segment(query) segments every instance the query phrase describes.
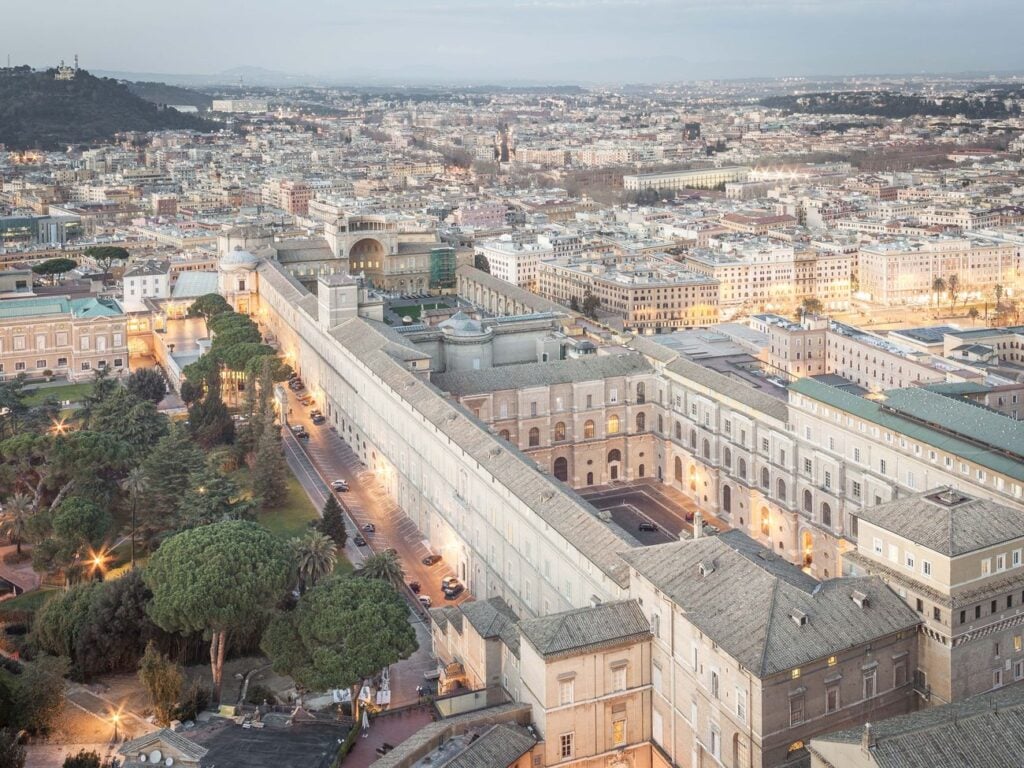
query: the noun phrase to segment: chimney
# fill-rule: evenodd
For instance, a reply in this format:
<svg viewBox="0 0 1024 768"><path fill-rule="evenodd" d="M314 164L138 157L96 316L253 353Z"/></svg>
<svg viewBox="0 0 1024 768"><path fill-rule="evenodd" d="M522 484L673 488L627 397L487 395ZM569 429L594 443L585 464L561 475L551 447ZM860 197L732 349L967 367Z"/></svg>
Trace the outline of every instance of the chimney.
<svg viewBox="0 0 1024 768"><path fill-rule="evenodd" d="M864 729L861 742L861 747L864 752L867 752L873 749L877 746L877 742L873 733L872 727L870 723L865 723Z"/></svg>

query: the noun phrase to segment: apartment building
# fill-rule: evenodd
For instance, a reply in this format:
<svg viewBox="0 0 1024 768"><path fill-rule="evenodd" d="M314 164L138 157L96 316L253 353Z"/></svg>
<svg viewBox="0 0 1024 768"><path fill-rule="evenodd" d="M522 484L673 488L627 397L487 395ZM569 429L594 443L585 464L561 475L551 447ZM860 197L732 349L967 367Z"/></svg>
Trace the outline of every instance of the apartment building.
<svg viewBox="0 0 1024 768"><path fill-rule="evenodd" d="M746 181L750 176L750 168L742 166L727 167L639 174L628 174L623 177L623 185L626 192L634 192L650 189L661 191L672 191L684 189L710 189L734 182Z"/></svg>
<svg viewBox="0 0 1024 768"><path fill-rule="evenodd" d="M940 237L931 239L895 240L862 246L857 255L859 288L858 295L868 302L883 305L926 304L935 300L933 285L937 277L946 280L954 274L959 278L959 298L992 296L998 284L1011 293L1020 290L1022 286L1020 245L1014 243L979 239Z"/></svg>
<svg viewBox="0 0 1024 768"><path fill-rule="evenodd" d="M168 261L151 260L137 261L125 270L122 279L122 299L125 307L132 309L142 309L145 299L168 299L171 294L171 282L170 265Z"/></svg>
<svg viewBox="0 0 1024 768"><path fill-rule="evenodd" d="M538 268L538 293L545 298L567 305L574 300L581 305L585 296L590 293L600 301L600 310L618 316L624 327L642 333L658 332L663 329L701 327L713 324L719 320L719 285L717 281L686 269L665 255L642 259L629 260L613 265L568 259L541 263Z"/></svg>
<svg viewBox="0 0 1024 768"><path fill-rule="evenodd" d="M913 711L916 701L913 690L919 617L878 578L842 578L820 583L736 531L724 535L630 550L624 556L630 567L630 595L642 606L651 626L652 742L662 749L671 765L775 766L802 755L813 737L842 727Z"/></svg>
<svg viewBox="0 0 1024 768"><path fill-rule="evenodd" d="M694 249L683 255L683 262L688 269L719 281L720 310L725 318L742 311L758 311L793 308L805 299L816 298L826 310L843 310L849 307L853 258L851 254L840 251L825 251L757 241L740 246L714 250Z"/></svg>
<svg viewBox="0 0 1024 768"><path fill-rule="evenodd" d="M536 292L538 285L538 269L541 262L554 257L554 248L549 244L523 242L515 241L508 237L496 240L486 240L476 244L476 252L487 259L490 270L490 274L515 286Z"/></svg>
<svg viewBox="0 0 1024 768"><path fill-rule="evenodd" d="M935 489L862 510L858 515L858 548L843 555L845 573L877 575L889 584L921 617L919 692L927 704L942 704L956 701L1024 679L1024 566L1024 511L947 487Z"/></svg>
<svg viewBox="0 0 1024 768"><path fill-rule="evenodd" d="M40 297L0 300L0 377L13 377L24 373L29 379L50 376L65 377L72 381L92 378L94 370L108 367L116 376L128 371L127 323L125 314L116 300L91 298L72 299L60 296Z"/></svg>

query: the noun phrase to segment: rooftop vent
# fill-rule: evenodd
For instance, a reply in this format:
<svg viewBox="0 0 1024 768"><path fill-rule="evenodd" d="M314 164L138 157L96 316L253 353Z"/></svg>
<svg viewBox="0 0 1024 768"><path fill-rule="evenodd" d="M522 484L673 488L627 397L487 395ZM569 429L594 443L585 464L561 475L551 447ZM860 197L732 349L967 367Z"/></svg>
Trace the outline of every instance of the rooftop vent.
<svg viewBox="0 0 1024 768"><path fill-rule="evenodd" d="M698 565L698 571L700 576L704 577L714 572L715 569L713 561L707 560L705 561L701 561Z"/></svg>
<svg viewBox="0 0 1024 768"><path fill-rule="evenodd" d="M793 609L790 613L790 617L793 621L793 622L799 626L805 626L808 622L808 615L799 609Z"/></svg>
<svg viewBox="0 0 1024 768"><path fill-rule="evenodd" d="M948 488L930 495L927 498L931 501L942 506L951 507L955 506L969 500L969 497L954 488Z"/></svg>
<svg viewBox="0 0 1024 768"><path fill-rule="evenodd" d="M856 605L862 609L868 607L870 603L868 595L860 591L856 590L851 593L851 598Z"/></svg>

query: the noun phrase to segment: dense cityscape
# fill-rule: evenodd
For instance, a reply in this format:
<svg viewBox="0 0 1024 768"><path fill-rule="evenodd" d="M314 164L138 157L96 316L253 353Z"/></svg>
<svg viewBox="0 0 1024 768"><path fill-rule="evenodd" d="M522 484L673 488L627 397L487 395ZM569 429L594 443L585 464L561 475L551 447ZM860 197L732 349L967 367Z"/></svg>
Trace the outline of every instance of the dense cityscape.
<svg viewBox="0 0 1024 768"><path fill-rule="evenodd" d="M0 67L0 768L141 766L380 768L606 768L1020 766L1024 740L1024 77L1010 74L758 78L623 85L344 85L324 82L154 81L90 73L73 53L47 67Z"/></svg>

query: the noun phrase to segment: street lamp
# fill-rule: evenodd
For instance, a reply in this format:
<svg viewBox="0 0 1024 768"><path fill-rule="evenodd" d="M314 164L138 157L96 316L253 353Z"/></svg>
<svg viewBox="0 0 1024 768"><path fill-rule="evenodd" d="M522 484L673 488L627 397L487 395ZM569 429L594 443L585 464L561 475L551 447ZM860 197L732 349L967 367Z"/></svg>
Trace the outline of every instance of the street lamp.
<svg viewBox="0 0 1024 768"><path fill-rule="evenodd" d="M113 725L113 742L117 743L118 739L118 726L120 719L120 714L115 712L111 717Z"/></svg>

